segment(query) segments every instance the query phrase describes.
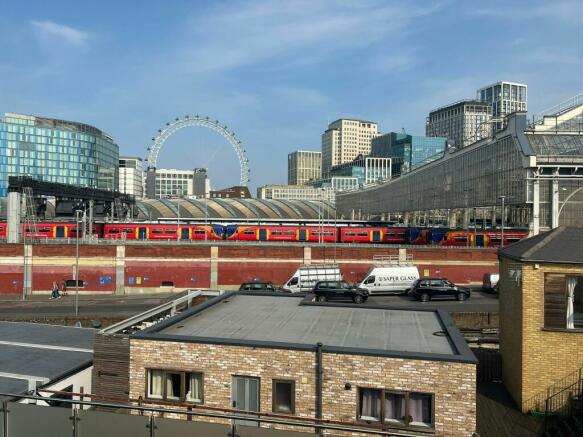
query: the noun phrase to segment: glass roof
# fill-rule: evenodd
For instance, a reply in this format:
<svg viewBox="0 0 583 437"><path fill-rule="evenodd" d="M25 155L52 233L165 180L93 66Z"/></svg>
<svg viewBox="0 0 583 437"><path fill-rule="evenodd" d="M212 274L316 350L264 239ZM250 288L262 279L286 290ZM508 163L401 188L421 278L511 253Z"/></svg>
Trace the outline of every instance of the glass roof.
<svg viewBox="0 0 583 437"><path fill-rule="evenodd" d="M583 156L583 136L577 135L538 134L525 134L533 150L536 155L567 156Z"/></svg>

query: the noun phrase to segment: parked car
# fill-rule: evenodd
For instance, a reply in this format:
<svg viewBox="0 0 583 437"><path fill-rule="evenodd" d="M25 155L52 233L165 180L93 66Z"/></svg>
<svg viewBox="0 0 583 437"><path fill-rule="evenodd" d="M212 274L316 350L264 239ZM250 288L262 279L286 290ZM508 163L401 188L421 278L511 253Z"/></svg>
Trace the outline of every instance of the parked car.
<svg viewBox="0 0 583 437"><path fill-rule="evenodd" d="M279 290L270 282L252 282L248 283L244 283L240 285L239 291L257 291L274 292Z"/></svg>
<svg viewBox="0 0 583 437"><path fill-rule="evenodd" d="M482 285L483 290L487 291L488 292L495 292L500 277L498 273L485 273L483 277L483 287Z"/></svg>
<svg viewBox="0 0 583 437"><path fill-rule="evenodd" d="M416 281L411 290L411 295L422 302L426 302L433 299L454 298L459 301L463 301L470 297L470 291L468 288L457 286L447 279L441 278L429 278L427 279L421 279Z"/></svg>
<svg viewBox="0 0 583 437"><path fill-rule="evenodd" d="M316 296L317 301L321 302L337 300L351 301L358 304L365 302L368 298L368 291L349 284L345 281L341 280L342 281L318 281L315 285L312 291Z"/></svg>

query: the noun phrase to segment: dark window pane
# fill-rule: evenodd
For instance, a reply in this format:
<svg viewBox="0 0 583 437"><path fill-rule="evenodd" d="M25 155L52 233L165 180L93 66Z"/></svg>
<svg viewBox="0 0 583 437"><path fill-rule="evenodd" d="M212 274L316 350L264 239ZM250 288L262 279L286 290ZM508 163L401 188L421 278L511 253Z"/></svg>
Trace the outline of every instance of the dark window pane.
<svg viewBox="0 0 583 437"><path fill-rule="evenodd" d="M360 389L359 394L359 419L369 421L380 421L381 413L381 391L376 389Z"/></svg>
<svg viewBox="0 0 583 437"><path fill-rule="evenodd" d="M290 414L294 413L294 383L285 381L278 381L274 383L274 400L273 411L276 412L288 413Z"/></svg>

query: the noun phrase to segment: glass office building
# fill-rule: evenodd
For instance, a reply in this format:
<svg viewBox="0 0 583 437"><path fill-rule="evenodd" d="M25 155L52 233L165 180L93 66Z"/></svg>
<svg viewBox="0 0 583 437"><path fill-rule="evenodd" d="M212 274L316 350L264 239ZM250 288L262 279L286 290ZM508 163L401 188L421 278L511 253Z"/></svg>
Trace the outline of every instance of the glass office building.
<svg viewBox="0 0 583 437"><path fill-rule="evenodd" d="M38 180L62 183L83 187L118 190L118 170L119 150L112 137L98 129L81 123L11 113L7 113L0 121L0 197L7 196L8 176L29 176Z"/></svg>
<svg viewBox="0 0 583 437"><path fill-rule="evenodd" d="M436 137L414 136L403 133L398 133L392 132L372 139L372 145L371 156L389 158L392 160L391 165L392 169L391 174L394 176L404 174L412 170L442 157L446 147L447 138L441 137Z"/></svg>

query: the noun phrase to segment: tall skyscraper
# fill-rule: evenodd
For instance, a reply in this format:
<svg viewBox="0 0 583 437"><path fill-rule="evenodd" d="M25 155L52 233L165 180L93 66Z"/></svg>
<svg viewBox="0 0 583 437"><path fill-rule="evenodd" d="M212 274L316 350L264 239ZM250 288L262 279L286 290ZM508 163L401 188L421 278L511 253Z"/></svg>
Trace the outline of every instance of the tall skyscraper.
<svg viewBox="0 0 583 437"><path fill-rule="evenodd" d="M137 157L119 157L119 192L135 196L136 199L142 199L144 195L144 183L143 162L141 158Z"/></svg>
<svg viewBox="0 0 583 437"><path fill-rule="evenodd" d="M511 113L517 111L527 111L527 85L513 82L501 81L482 88L477 91L477 99L482 102L486 102L490 104L492 108L492 114L493 118L502 118ZM504 123L500 121L493 123L496 130L500 130L504 127Z"/></svg>
<svg viewBox="0 0 583 437"><path fill-rule="evenodd" d="M491 130L490 120L492 116L490 103L472 100L463 100L434 110L430 112L426 120L426 137L444 137L451 141L455 147L462 148L477 141L490 136Z"/></svg>
<svg viewBox="0 0 583 437"><path fill-rule="evenodd" d="M299 150L288 154L288 185L302 185L311 180L321 179L322 173L322 152L308 151Z"/></svg>
<svg viewBox="0 0 583 437"><path fill-rule="evenodd" d="M372 139L379 135L378 127L377 123L369 121L354 119L340 119L331 123L322 135L322 176L327 177L332 166L352 161L359 155L366 155L370 154Z"/></svg>

